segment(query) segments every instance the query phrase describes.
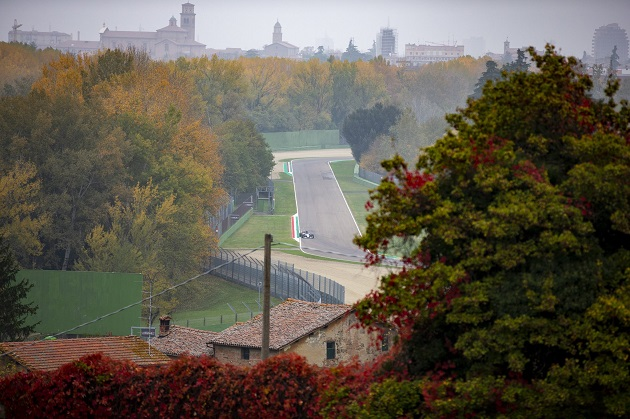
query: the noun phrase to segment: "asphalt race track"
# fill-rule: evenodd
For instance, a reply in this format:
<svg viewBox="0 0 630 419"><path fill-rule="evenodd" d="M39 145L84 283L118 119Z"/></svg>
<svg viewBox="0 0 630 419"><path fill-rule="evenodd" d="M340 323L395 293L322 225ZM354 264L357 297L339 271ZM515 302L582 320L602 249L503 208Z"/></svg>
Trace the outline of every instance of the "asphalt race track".
<svg viewBox="0 0 630 419"><path fill-rule="evenodd" d="M301 248L303 252L314 255L343 260L362 262L365 254L351 240L359 233L359 229L349 209L328 162L341 159L347 159L347 157L337 158L326 157L292 160L293 177L298 213L299 226L302 231L307 230L315 235L315 239L301 239Z"/></svg>

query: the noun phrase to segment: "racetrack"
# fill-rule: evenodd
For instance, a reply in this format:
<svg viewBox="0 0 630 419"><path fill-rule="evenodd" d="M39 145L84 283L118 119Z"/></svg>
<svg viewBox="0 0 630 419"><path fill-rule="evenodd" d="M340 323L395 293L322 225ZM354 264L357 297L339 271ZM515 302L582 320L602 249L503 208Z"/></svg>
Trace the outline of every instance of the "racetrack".
<svg viewBox="0 0 630 419"><path fill-rule="evenodd" d="M271 179L278 179L283 169L282 160L292 159L300 223L301 229L315 232L315 239L302 240L303 251L331 258L358 261L363 261L363 253L351 242L358 230L328 165L328 161L352 159L350 149L323 149L318 150L274 152L276 165ZM389 272L392 268L378 267L367 268L363 265L331 260L320 260L272 251L274 259L294 264L298 268L328 277L344 286L346 290L345 303L351 304L357 301L376 288L379 278ZM318 203L309 202L310 197L318 196ZM313 187L315 191L311 191L311 182L316 183ZM307 184L301 182L302 176ZM342 258L343 254L352 256ZM335 199L328 200L335 194ZM300 199L303 194L305 200Z"/></svg>
<svg viewBox="0 0 630 419"><path fill-rule="evenodd" d="M364 255L352 242L355 235L361 233L349 209L329 164L331 157L319 158L294 160L292 165L299 224L301 230L307 230L315 235L315 239L301 239L301 249L308 254L352 261L363 261Z"/></svg>

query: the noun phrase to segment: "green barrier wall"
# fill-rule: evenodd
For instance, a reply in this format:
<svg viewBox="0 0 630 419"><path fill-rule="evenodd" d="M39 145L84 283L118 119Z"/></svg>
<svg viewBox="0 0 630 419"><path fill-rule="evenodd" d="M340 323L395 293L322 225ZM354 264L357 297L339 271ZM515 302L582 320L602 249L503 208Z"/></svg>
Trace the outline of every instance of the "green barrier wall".
<svg viewBox="0 0 630 419"><path fill-rule="evenodd" d="M262 134L269 145L272 151L295 150L317 148L328 148L347 147L347 144L341 144L339 134L339 130L308 130L304 131L288 132L264 133Z"/></svg>
<svg viewBox="0 0 630 419"><path fill-rule="evenodd" d="M33 286L25 301L32 301L39 307L35 316L29 317L26 323L42 322L35 327L37 332L47 336L63 332L134 303L142 300L142 284L143 278L141 274L89 272L33 270L22 270L17 275L19 279L26 277ZM69 332L69 334L88 335L104 335L125 336L130 334L132 326L142 326L141 305L139 304L111 316Z"/></svg>
<svg viewBox="0 0 630 419"><path fill-rule="evenodd" d="M219 239L219 246L220 246L235 232L250 218L253 213L253 209L250 209L233 225L224 233L223 233Z"/></svg>

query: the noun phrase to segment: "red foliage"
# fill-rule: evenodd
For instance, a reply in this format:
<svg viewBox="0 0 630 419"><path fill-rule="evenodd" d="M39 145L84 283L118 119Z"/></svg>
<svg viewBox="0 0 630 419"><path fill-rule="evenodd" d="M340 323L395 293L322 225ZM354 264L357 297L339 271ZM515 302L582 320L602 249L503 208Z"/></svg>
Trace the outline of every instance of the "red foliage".
<svg viewBox="0 0 630 419"><path fill-rule="evenodd" d="M384 365L392 360L385 357L374 364L362 364L356 361L333 368L321 368L308 364L304 358L294 354L283 354L273 357L250 368L234 367L207 357L184 357L174 361L166 367L140 368L131 363L115 361L98 354L84 357L53 372L20 373L0 379L0 404L4 406L7 418L56 417L115 417L136 418L171 417L184 418L192 417L231 418L252 417L261 418L318 417L323 411L334 417L348 417L346 409L352 401L365 399L372 383L394 376L405 378L404 368L388 368Z"/></svg>
<svg viewBox="0 0 630 419"><path fill-rule="evenodd" d="M271 357L264 362L260 362L250 369L242 383L243 389L241 405L238 411L240 417L275 418L309 417L315 414L312 403L317 394L318 384L317 376L319 369L307 363L305 358L295 354L291 353Z"/></svg>
<svg viewBox="0 0 630 419"><path fill-rule="evenodd" d="M476 168L480 165L491 164L495 163L496 161L495 153L506 143L506 140L498 137L492 137L483 142L477 142L471 138L470 140L472 153L471 156L473 167Z"/></svg>
<svg viewBox="0 0 630 419"><path fill-rule="evenodd" d="M534 165L531 161L527 160L519 164L514 165L513 170L516 177L521 178L527 176L540 183L544 181L543 175L541 173L540 169Z"/></svg>

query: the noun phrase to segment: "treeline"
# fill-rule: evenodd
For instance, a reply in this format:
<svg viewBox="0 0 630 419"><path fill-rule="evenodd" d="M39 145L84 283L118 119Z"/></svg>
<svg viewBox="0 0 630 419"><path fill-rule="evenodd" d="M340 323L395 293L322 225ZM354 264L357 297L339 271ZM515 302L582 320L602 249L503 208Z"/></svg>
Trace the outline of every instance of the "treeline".
<svg viewBox="0 0 630 419"><path fill-rule="evenodd" d="M273 157L260 132L340 128L351 113L379 105L405 110L396 129L400 132L398 150L412 159L419 146L429 144L442 134L445 124L442 116L463 103L472 90L485 62L468 58L411 71L389 66L382 60L360 62L311 60L305 63L276 58L244 58L233 62L208 57L157 63L138 51L106 51L94 56L70 56L51 50L39 51L28 45L0 43L0 86L0 144L4 152L0 158L1 189L0 232L6 236L22 268L120 270L163 273L170 279L196 271L216 241L209 219L227 199L227 195L247 191L264 182L273 167ZM386 157L381 149L365 150L366 160L375 163Z"/></svg>
<svg viewBox="0 0 630 419"><path fill-rule="evenodd" d="M107 51L95 56L59 55L44 66L26 94L4 95L0 102L0 230L22 268L45 269L141 272L156 293L198 272L217 243L212 217L228 199L227 191L238 192L265 183L273 166L273 154L250 120L235 117L212 121L212 115L219 105L205 102L201 88L207 80L209 61L153 62L137 51ZM161 309L168 312L178 303L175 295L164 294L158 303ZM4 49L21 49L25 56L50 53L33 51L27 45L3 44Z"/></svg>

